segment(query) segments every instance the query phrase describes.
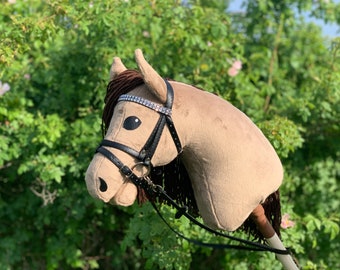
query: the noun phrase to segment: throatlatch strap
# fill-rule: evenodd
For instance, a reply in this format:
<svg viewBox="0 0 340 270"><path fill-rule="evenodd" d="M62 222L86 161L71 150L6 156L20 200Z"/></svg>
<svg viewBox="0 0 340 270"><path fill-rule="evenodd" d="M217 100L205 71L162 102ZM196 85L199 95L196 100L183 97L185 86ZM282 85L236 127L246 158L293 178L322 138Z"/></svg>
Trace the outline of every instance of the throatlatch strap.
<svg viewBox="0 0 340 270"><path fill-rule="evenodd" d="M182 146L178 135L173 122L171 117L166 116L166 120L168 128L169 131L173 139L173 141L176 147L178 154L181 154L182 150Z"/></svg>

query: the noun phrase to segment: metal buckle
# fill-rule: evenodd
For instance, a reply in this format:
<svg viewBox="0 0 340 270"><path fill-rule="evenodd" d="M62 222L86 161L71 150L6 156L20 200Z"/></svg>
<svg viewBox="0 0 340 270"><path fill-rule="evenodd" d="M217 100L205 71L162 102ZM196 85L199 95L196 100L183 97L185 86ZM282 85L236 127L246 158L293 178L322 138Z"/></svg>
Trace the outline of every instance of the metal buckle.
<svg viewBox="0 0 340 270"><path fill-rule="evenodd" d="M151 179L150 180L149 176L144 176L143 179L148 185L148 186L151 190L153 192L159 194L157 193L161 193L159 191L160 187L162 190L162 187L153 183Z"/></svg>
<svg viewBox="0 0 340 270"><path fill-rule="evenodd" d="M145 173L141 176L137 176L140 178L144 178L148 177L151 171L151 164L150 164L143 162L139 162L135 164L131 167L131 170L133 175L133 170L138 166L146 167L147 169L146 173Z"/></svg>

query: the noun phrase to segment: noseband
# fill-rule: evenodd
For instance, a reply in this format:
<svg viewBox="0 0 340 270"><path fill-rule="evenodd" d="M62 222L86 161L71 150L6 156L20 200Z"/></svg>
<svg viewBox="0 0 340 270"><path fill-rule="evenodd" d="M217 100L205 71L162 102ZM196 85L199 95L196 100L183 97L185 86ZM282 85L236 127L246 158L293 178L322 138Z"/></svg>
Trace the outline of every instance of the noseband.
<svg viewBox="0 0 340 270"><path fill-rule="evenodd" d="M178 135L171 117L174 95L173 88L167 80L164 80L167 87L167 97L165 106L163 106L137 96L127 95L123 95L119 97L118 101L125 101L137 103L159 113L159 118L156 125L142 149L138 151L128 146L112 141L104 139L96 150L96 152L100 153L107 158L128 178L137 186L141 187L148 192L152 192L154 189L153 185L151 181L144 181L149 179L145 178L149 173L152 167L151 160L159 143L165 125L167 125L179 155L182 151L182 147ZM107 149L105 147L118 149L126 153L140 161L131 168L122 163L114 154ZM133 173L133 169L140 164L148 168L148 172L140 178Z"/></svg>

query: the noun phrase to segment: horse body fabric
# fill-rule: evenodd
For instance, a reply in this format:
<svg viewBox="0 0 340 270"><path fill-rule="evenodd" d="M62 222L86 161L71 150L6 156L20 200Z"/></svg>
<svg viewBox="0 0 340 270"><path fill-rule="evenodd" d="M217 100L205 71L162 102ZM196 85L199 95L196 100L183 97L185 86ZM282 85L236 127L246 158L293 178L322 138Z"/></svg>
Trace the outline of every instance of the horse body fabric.
<svg viewBox="0 0 340 270"><path fill-rule="evenodd" d="M274 149L260 130L245 114L225 100L215 95L186 84L174 81L170 81L174 91L172 118L183 148L181 158L190 177L192 186L199 211L205 223L212 228L233 231L240 227L258 205L264 202L267 197L278 189L281 184L283 176L283 171L281 163ZM104 139L106 139L127 145L139 151L143 147L158 119L158 113L136 103L121 100L115 107L111 122ZM137 196L137 188L109 160L99 153L96 153L86 173L86 184L91 195L106 202L127 206L133 204ZM145 60L140 50L136 50L136 60L145 84L138 86L128 94L138 96L159 104L164 104L166 99L166 86L163 79ZM155 153L151 161L154 166L161 166L170 162L177 156L177 151L169 131L166 126ZM135 158L118 149L107 148L113 153L125 164L131 168L138 162ZM111 80L126 70L119 58L115 58L111 70ZM125 120L132 116L136 116L140 122L139 127L132 130L124 128ZM145 174L145 168L136 167L135 173L141 175ZM101 185L104 180L108 189L102 189Z"/></svg>

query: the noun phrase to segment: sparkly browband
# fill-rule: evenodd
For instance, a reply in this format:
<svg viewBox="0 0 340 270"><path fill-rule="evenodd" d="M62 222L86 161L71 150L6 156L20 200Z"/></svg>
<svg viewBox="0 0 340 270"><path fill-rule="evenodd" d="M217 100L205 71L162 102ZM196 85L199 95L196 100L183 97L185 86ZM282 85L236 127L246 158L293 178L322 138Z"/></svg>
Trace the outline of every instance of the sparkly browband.
<svg viewBox="0 0 340 270"><path fill-rule="evenodd" d="M137 96L127 95L122 95L118 98L118 102L121 101L128 101L136 103L144 106L160 113L166 115L171 116L172 112L172 110L161 105L150 101L143 98Z"/></svg>

